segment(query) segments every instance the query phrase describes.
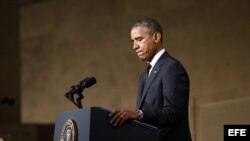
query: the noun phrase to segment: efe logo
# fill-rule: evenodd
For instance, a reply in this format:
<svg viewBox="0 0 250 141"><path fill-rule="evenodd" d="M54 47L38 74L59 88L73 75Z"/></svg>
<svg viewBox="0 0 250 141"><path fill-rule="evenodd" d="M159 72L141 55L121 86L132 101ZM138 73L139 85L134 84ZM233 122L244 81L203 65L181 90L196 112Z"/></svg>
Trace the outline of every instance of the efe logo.
<svg viewBox="0 0 250 141"><path fill-rule="evenodd" d="M224 141L250 141L250 125L224 125Z"/></svg>
<svg viewBox="0 0 250 141"><path fill-rule="evenodd" d="M246 136L246 129L228 129L228 136Z"/></svg>

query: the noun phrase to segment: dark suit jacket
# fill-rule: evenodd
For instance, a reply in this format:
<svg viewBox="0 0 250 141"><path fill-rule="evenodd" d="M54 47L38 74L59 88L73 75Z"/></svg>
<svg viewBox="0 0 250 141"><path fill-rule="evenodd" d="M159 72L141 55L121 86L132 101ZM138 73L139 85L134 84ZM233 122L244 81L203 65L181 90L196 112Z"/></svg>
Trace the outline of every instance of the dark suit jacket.
<svg viewBox="0 0 250 141"><path fill-rule="evenodd" d="M161 141L191 141L191 137L189 129L188 114L189 88L189 80L188 75L185 70L183 66L177 60L170 56L165 52L159 59L153 68L149 76L143 89L142 90L143 77L143 73L141 76L139 82L139 89L137 101L137 108L143 111L143 117L140 121L156 126L161 129L160 138Z"/></svg>

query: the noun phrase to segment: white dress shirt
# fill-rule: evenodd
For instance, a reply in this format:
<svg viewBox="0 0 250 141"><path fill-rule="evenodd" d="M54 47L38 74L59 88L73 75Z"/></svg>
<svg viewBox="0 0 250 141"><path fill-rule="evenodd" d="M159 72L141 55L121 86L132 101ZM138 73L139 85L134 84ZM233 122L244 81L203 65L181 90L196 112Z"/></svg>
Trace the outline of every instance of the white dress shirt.
<svg viewBox="0 0 250 141"><path fill-rule="evenodd" d="M155 55L151 61L152 62L149 62L151 66L150 71L149 69L149 74L147 75L151 75L150 74L152 70L152 69L156 63L165 51L164 47L163 49L162 49Z"/></svg>

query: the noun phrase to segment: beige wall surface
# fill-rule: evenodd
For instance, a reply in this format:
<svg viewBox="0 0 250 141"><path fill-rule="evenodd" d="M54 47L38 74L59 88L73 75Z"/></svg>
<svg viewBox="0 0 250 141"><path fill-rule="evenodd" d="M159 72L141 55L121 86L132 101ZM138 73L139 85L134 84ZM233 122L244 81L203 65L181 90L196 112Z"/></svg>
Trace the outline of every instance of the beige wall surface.
<svg viewBox="0 0 250 141"><path fill-rule="evenodd" d="M220 102L209 103L207 104L202 104L199 108L199 116L202 117L198 121L198 125L201 130L197 130L197 141L222 141L224 138L224 125L236 125L234 124L246 125L250 123L250 115L249 111L250 105L250 97L246 98L240 98L232 100L227 100Z"/></svg>
<svg viewBox="0 0 250 141"><path fill-rule="evenodd" d="M137 91L138 76L143 70L144 63L140 62L132 49L129 34L131 25L136 19L144 17L154 17L162 24L164 32L164 46L171 55L179 59L188 71L191 82L191 89L190 93L192 104L196 102L197 98L206 97L212 95L210 101L215 101L219 96L222 101L224 96L228 99L249 96L250 92L248 88L250 84L249 78L250 60L249 54L250 50L250 10L249 0L177 0L173 1L167 0L157 0L153 1L145 0L136 1L132 0L72 0L47 0L28 5L22 6L20 10L21 22L21 84L22 122L27 123L54 123L55 117L57 113L77 108L65 98L64 94L72 84L76 84L86 76L96 76L97 84L84 91L85 99L83 100L84 106L98 106L110 109L122 108L135 109L135 102ZM191 107L191 124L195 124L195 110Z"/></svg>

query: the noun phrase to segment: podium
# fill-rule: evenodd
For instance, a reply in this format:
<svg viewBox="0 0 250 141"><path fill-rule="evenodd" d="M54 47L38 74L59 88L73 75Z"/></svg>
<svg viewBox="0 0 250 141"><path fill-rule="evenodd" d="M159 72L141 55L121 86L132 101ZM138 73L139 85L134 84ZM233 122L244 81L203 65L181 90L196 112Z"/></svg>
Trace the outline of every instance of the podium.
<svg viewBox="0 0 250 141"><path fill-rule="evenodd" d="M110 119L107 115L111 112L103 108L97 107L91 107L87 108L79 109L58 114L56 120L54 132L54 141L105 141L103 140L112 141L159 141L159 129L155 127L135 120L126 122L122 126L118 127L114 127L109 123Z"/></svg>

